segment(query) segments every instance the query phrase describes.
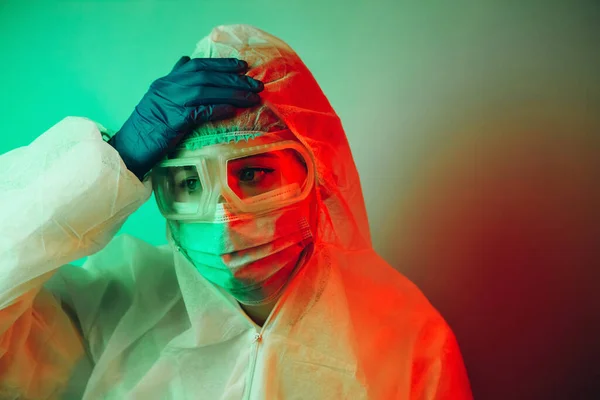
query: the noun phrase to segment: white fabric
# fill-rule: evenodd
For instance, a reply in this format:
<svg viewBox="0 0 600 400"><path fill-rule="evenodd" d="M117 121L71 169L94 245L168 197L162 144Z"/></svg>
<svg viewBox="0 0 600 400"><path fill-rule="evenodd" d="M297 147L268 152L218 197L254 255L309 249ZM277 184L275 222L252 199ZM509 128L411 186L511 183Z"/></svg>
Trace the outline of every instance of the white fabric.
<svg viewBox="0 0 600 400"><path fill-rule="evenodd" d="M29 145L0 156L0 399L270 399L470 399L471 395L460 353L451 330L418 289L377 255L371 245L359 180L341 124L308 70L285 43L249 26L219 27L199 45L195 55L202 56L208 45L212 56L239 55L253 66L249 74L267 83L262 98L312 152L317 164L319 216L314 253L293 279L262 329L253 323L230 296L206 281L182 255L168 246L155 247L126 235L111 239L128 216L150 197L150 189L126 170L117 153L103 141L96 124L81 118L66 118ZM82 268L64 264L94 252Z"/></svg>

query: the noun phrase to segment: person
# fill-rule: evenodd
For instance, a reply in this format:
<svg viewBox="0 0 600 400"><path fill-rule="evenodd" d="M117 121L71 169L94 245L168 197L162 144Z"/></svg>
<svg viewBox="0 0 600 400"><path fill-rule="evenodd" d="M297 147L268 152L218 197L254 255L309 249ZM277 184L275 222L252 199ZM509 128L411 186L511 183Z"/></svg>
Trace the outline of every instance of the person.
<svg viewBox="0 0 600 400"><path fill-rule="evenodd" d="M373 249L358 175L341 122L306 66L288 45L268 33L247 25L219 26L200 42L191 57L183 57L168 75L155 81L117 134L86 118L67 117L31 143L0 156L0 220L3 228L0 243L0 398L5 399L387 399L471 399L470 387L457 343L450 327L414 285L385 262ZM153 194L166 221L168 244L156 247L128 235L115 235L127 218ZM68 263L90 255L81 268Z"/></svg>

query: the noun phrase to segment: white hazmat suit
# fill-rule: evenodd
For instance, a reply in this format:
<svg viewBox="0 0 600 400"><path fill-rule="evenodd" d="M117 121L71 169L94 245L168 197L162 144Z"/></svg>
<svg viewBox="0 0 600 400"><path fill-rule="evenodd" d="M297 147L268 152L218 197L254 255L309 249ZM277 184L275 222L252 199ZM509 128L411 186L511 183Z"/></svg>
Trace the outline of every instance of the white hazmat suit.
<svg viewBox="0 0 600 400"><path fill-rule="evenodd" d="M29 145L0 156L0 399L209 399L330 399L468 399L472 397L459 349L450 328L417 288L373 251L358 174L340 121L306 66L284 42L255 28L239 26L219 26L198 46L208 46L212 57L236 57L246 60L251 67L248 75L264 82L263 102L279 116L315 159L319 219L314 238L314 252L288 286L263 327L256 326L231 296L206 281L186 258L171 245L155 247L126 234L113 238L126 219L152 195L150 182L141 183L125 166L116 151L103 141L99 125L87 119L72 117L62 120ZM92 255L81 268L67 264L86 255Z"/></svg>

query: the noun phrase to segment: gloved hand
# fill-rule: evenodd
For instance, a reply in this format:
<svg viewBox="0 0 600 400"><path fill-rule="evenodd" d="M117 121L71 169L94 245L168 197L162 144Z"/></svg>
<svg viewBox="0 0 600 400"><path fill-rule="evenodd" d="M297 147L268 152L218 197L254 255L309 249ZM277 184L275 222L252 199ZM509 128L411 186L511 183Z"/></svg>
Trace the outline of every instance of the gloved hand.
<svg viewBox="0 0 600 400"><path fill-rule="evenodd" d="M251 107L260 103L260 97L256 94L264 89L263 83L244 75L248 67L245 61L232 58L199 58L191 59L186 56L180 59L169 74L153 82L149 89L124 125L108 142L118 151L127 168L141 180L179 141L196 127L204 122L230 118L235 115L235 107Z"/></svg>

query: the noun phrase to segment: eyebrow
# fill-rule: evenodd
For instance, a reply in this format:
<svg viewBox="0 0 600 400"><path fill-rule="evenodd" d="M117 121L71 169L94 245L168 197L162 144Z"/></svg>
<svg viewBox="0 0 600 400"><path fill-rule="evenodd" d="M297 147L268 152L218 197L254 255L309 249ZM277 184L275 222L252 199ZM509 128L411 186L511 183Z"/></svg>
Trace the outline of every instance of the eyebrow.
<svg viewBox="0 0 600 400"><path fill-rule="evenodd" d="M263 153L261 154L257 154L238 158L230 160L230 162L235 162L247 160L257 158L272 159L276 159L280 160L282 158L278 155L273 153Z"/></svg>

